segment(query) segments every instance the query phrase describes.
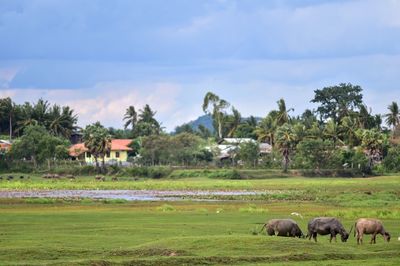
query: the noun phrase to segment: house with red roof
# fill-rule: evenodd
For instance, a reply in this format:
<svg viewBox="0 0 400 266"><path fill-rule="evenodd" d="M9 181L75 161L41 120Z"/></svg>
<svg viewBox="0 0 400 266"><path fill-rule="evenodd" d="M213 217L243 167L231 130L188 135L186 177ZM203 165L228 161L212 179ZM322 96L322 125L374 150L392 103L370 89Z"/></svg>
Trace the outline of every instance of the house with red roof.
<svg viewBox="0 0 400 266"><path fill-rule="evenodd" d="M128 156L128 152L133 149L128 146L132 143L132 139L111 139L111 152L107 153L104 159L106 163L116 162L121 163L127 162ZM72 157L90 164L95 163L95 160L83 143L79 143L72 145L69 149L69 155Z"/></svg>

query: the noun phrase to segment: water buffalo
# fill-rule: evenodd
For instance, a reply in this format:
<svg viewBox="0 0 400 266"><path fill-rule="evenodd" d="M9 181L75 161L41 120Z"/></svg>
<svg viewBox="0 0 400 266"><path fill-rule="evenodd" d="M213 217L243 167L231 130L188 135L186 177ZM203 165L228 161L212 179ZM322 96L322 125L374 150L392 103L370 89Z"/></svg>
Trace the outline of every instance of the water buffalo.
<svg viewBox="0 0 400 266"><path fill-rule="evenodd" d="M323 235L327 235L330 234L330 243L334 237L336 243L336 235L340 233L342 242L346 242L351 232L352 228L351 228L349 233L347 233L345 229L338 219L331 217L318 217L320 218L315 218L308 223L308 233L306 237L310 237L309 238L310 241L312 236L316 243L317 241L317 234Z"/></svg>
<svg viewBox="0 0 400 266"><path fill-rule="evenodd" d="M364 234L372 234L370 244L375 243L376 243L376 236L377 234L381 234L384 238L385 241L389 242L390 240L390 233L386 232L380 220L375 219L359 218L355 224L355 229L354 234L357 238L357 244L362 244L363 233Z"/></svg>
<svg viewBox="0 0 400 266"><path fill-rule="evenodd" d="M301 230L298 225L294 220L290 219L272 219L265 223L261 230L262 231L265 227L266 229L266 233L271 236L275 235L279 236L292 237L304 237L304 236Z"/></svg>

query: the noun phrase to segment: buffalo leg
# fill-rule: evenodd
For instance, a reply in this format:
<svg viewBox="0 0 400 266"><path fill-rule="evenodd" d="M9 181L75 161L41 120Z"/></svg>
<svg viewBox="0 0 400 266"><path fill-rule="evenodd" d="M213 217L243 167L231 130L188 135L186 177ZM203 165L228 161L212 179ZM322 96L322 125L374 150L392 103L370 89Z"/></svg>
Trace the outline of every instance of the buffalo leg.
<svg viewBox="0 0 400 266"><path fill-rule="evenodd" d="M317 242L317 233L313 233L313 235L312 235L315 242Z"/></svg>

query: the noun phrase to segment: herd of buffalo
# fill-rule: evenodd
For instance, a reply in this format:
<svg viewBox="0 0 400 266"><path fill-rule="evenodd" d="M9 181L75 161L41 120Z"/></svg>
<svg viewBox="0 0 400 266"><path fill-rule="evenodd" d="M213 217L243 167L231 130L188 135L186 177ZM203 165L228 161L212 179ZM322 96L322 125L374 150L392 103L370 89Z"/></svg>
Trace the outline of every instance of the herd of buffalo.
<svg viewBox="0 0 400 266"><path fill-rule="evenodd" d="M266 229L266 233L271 236L275 235L280 236L309 238L310 241L312 237L317 243L317 235L330 235L330 243L334 237L336 242L336 236L338 233L341 237L342 242L346 242L353 228L353 225L348 234L347 232L342 224L337 218L329 217L317 217L308 222L308 231L307 236L305 236L296 222L291 219L273 219L265 223L261 230ZM373 234L370 243L376 243L376 235L381 234L388 243L390 240L390 235L384 228L381 221L374 219L361 218L357 220L354 226L354 236L357 237L357 243L362 245L363 234Z"/></svg>

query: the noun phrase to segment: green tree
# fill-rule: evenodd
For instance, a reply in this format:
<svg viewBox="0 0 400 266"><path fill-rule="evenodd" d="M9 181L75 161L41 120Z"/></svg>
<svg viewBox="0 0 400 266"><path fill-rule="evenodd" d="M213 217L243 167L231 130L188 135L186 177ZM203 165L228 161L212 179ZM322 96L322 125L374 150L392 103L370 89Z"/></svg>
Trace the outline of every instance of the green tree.
<svg viewBox="0 0 400 266"><path fill-rule="evenodd" d="M296 141L297 136L295 134L291 125L289 124L285 124L283 125L277 129L276 134L276 143L282 154L283 158L283 168L284 172L287 172L290 161L291 152L294 148Z"/></svg>
<svg viewBox="0 0 400 266"><path fill-rule="evenodd" d="M85 146L91 154L94 157L97 171L100 172L100 169L98 160L101 159L102 161L102 170L105 171L104 159L105 155L110 151L111 147L111 138L109 134L108 135L108 130L101 125L99 121L95 123L87 126L86 127L83 132L83 138Z"/></svg>
<svg viewBox="0 0 400 266"><path fill-rule="evenodd" d="M277 119L276 119L278 114L276 110L269 112L269 114L264 118L260 122L255 130L255 132L257 136L258 141L263 142L267 142L271 145L274 146L275 142L275 134L278 126L277 125Z"/></svg>
<svg viewBox="0 0 400 266"><path fill-rule="evenodd" d="M225 109L229 107L231 105L226 101L220 98L220 97L215 94L211 92L208 92L205 96L203 102L202 108L205 113L211 115L214 121L217 134L218 138L221 139L223 138L223 127L225 115L226 114ZM211 104L212 108L210 110L210 106Z"/></svg>
<svg viewBox="0 0 400 266"><path fill-rule="evenodd" d="M368 158L368 167L369 171L371 171L373 167L374 161L379 161L383 154L383 150L388 144L388 142L386 136L376 129L373 129L369 130L359 130L357 133L359 137L361 140L361 146L365 151Z"/></svg>
<svg viewBox="0 0 400 266"><path fill-rule="evenodd" d="M340 166L341 162L335 156L335 146L333 142L329 140L315 139L307 139L298 143L296 147L296 153L295 158L296 166L305 169L312 169L331 168L335 168Z"/></svg>
<svg viewBox="0 0 400 266"><path fill-rule="evenodd" d="M242 160L247 166L253 166L255 167L258 163L258 161L260 153L259 144L256 142L250 141L252 142L245 142L240 144L239 146L238 153L237 152L238 159Z"/></svg>
<svg viewBox="0 0 400 266"><path fill-rule="evenodd" d="M278 107L276 122L278 126L281 126L286 123L289 123L290 119L289 112L294 110L295 109L291 108L287 110L285 100L283 99L281 99L277 101Z"/></svg>
<svg viewBox="0 0 400 266"><path fill-rule="evenodd" d="M137 121L137 114L135 109L134 106L129 106L126 110L126 112L124 116L123 120L127 120L126 121L124 125L124 129L127 129L130 125L133 131L136 125Z"/></svg>
<svg viewBox="0 0 400 266"><path fill-rule="evenodd" d="M13 131L13 120L15 112L15 105L12 101L11 98L7 97L7 98L0 99L0 118L5 119L3 120L8 120L9 137L10 141L12 139Z"/></svg>
<svg viewBox="0 0 400 266"><path fill-rule="evenodd" d="M388 107L389 113L385 114L385 120L386 124L390 127L392 127L393 131L394 131L396 127L400 124L400 113L399 108L397 102L392 102Z"/></svg>
<svg viewBox="0 0 400 266"><path fill-rule="evenodd" d="M326 120L330 118L334 120L337 123L341 121L343 117L348 116L357 109L359 108L362 103L362 89L360 86L356 85L342 83L336 86L326 87L322 89L315 90L315 98L310 102L317 103L321 105L316 109L322 119Z"/></svg>
<svg viewBox="0 0 400 266"><path fill-rule="evenodd" d="M31 159L36 169L38 164L43 162L47 160L56 159L62 146L65 149L68 144L68 142L60 138L55 137L49 134L43 126L36 125L34 126L28 126L25 130L23 136L16 140L13 144L11 151L14 158L21 158Z"/></svg>
<svg viewBox="0 0 400 266"><path fill-rule="evenodd" d="M161 134L162 130L160 123L155 119L155 116L156 112L152 110L148 104L146 104L143 109L139 110L140 114L139 112L138 120L134 129L134 136L137 137L155 135Z"/></svg>

